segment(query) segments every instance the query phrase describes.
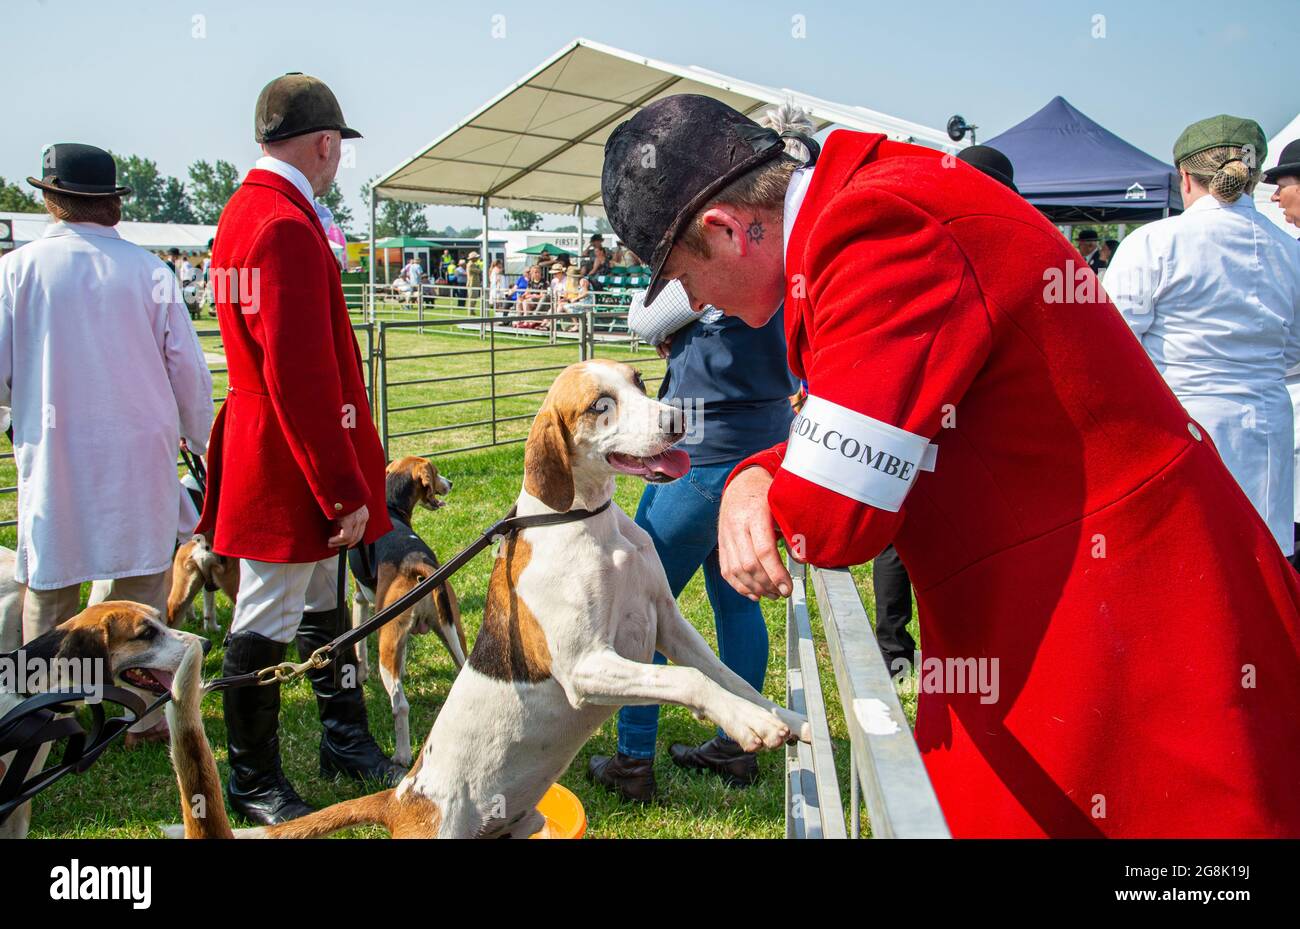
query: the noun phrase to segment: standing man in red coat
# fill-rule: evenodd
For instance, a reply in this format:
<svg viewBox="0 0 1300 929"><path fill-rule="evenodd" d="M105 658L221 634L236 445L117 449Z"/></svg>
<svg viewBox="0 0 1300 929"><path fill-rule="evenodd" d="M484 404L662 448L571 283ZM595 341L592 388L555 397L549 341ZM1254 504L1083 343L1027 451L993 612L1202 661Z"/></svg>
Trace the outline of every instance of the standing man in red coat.
<svg viewBox="0 0 1300 929"><path fill-rule="evenodd" d="M361 135L347 127L335 97L322 81L292 73L268 83L256 103L255 133L264 154L223 210L214 246L212 272L218 318L228 362L229 391L212 430L208 492L199 531L214 532L214 551L241 559L240 588L224 658L223 674L242 674L280 663L294 638L301 660L344 630L347 616L336 596L338 561L349 546L377 539L391 528L384 503L385 456L371 418L359 351L342 294L339 270L314 203L331 185L339 165L341 140ZM279 684L223 691L231 773L227 788L230 806L253 822L272 825L310 812L282 771L278 743ZM323 728L320 749L320 772L395 784L403 770L382 753L370 735L354 652L336 656L335 667L309 672Z"/></svg>
<svg viewBox="0 0 1300 929"><path fill-rule="evenodd" d="M692 95L658 100L615 130L607 143L602 185L605 207L620 240L652 263L651 300L666 280L680 279L697 308L712 303L758 327L784 299L790 368L807 382L809 396L786 442L739 464L724 495L718 533L723 574L753 599L790 592L774 533L811 564L832 567L862 563L893 541L916 586L924 651L916 737L952 833L957 836L1300 836L1300 793L1295 790L1295 759L1300 756L1300 594L1295 573L1197 423L1186 415L1074 249L1035 209L1007 188L953 157L867 133L835 131L814 164L801 166L782 154L782 139L717 101ZM945 669L978 669L975 682L926 672L933 661Z"/></svg>

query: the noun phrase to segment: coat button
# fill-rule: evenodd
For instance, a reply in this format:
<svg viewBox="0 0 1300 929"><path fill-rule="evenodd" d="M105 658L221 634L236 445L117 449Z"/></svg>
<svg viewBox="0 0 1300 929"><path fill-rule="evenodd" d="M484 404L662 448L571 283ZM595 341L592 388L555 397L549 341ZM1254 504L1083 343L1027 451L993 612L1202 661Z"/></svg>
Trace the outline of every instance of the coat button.
<svg viewBox="0 0 1300 929"><path fill-rule="evenodd" d="M1187 425L1188 430L1192 437L1198 442L1202 440L1202 434L1200 430L1194 422L1189 422Z"/></svg>
<svg viewBox="0 0 1300 929"><path fill-rule="evenodd" d="M342 510L342 505L339 503L335 503L333 506L335 511L337 512Z"/></svg>

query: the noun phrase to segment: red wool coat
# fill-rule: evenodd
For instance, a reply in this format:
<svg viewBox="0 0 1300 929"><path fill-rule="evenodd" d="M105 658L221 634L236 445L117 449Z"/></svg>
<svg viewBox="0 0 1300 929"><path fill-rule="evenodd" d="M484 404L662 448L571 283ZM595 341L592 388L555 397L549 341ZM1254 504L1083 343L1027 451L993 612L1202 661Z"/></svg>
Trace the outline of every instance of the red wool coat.
<svg viewBox="0 0 1300 929"><path fill-rule="evenodd" d="M391 528L384 501L385 456L370 414L360 354L345 305L338 267L313 208L290 182L271 172L253 169L222 212L213 248L212 269L219 324L228 365L228 393L213 426L209 450L209 483L198 532L215 531L214 550L223 555L280 563L307 563L337 554L326 542L336 530L334 521L366 504L370 513L364 540L373 541Z"/></svg>
<svg viewBox="0 0 1300 929"><path fill-rule="evenodd" d="M768 500L784 538L803 536L808 562L828 567L863 563L893 540L917 590L925 660L998 659L998 699L985 703L979 693L922 693L915 734L950 828L956 836L1300 836L1300 631L1296 574L1205 436L1176 400L1104 293L1090 302L1063 304L1046 299L1048 280L1080 266L1079 256L1050 223L1020 197L961 162L875 135L839 131L828 138L788 243L786 320L791 369L808 381L810 394L928 439L938 447L933 471L920 471L898 513L870 506L782 468L786 443L747 460L775 475Z"/></svg>

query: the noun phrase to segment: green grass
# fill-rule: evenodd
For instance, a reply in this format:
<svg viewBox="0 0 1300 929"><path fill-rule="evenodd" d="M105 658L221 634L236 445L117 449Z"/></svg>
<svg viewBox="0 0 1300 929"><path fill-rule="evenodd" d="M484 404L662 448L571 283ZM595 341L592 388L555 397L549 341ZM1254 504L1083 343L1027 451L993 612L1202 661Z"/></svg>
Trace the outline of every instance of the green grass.
<svg viewBox="0 0 1300 929"><path fill-rule="evenodd" d="M650 806L626 804L587 782L583 774L589 754L615 750L615 726L613 718L587 743L561 782L579 796L588 814L588 835L602 837L778 837L784 835L784 752L768 752L760 757L761 779L751 789L727 789L717 778L679 771L665 756L670 742L698 742L710 737L713 729L679 707L662 710L656 766L661 798ZM147 745L129 752L115 745L86 774L68 776L34 800L32 835L48 837L157 837L159 825L180 821L177 792L165 745ZM445 561L504 514L520 491L523 444L440 455L438 451L490 441L491 427L475 426L391 439L389 455L431 454L455 486L444 509L416 514L415 527ZM315 768L319 726L309 684L302 680L284 688L281 721L282 756L287 773L307 801L320 807L365 792L358 784L322 780ZM577 344L538 347L539 341L497 337L497 414L523 417L499 428L497 440L524 437L541 393L502 399L501 394L546 389L556 372L508 373L523 368L562 365L578 359ZM389 382L489 372L487 354L464 354L487 347L477 336L394 330L386 334ZM492 401L480 399L492 378L392 388L390 407L467 399L472 402L389 414L392 434L486 418ZM410 729L415 746L424 739L451 685L455 667L435 635L412 639L405 684L411 707ZM454 578L471 644L480 624L492 557L484 552ZM785 603L763 603L771 654L765 695L784 702ZM848 741L833 679L822 677L844 797L848 795ZM393 749L391 712L376 673L365 685L372 730L385 752ZM679 598L683 612L716 648L711 612L699 574ZM625 346L599 346L596 355L630 361L653 383L664 366L651 350L631 351ZM203 716L223 780L227 773L220 697L206 699ZM619 478L616 503L633 514L644 484L634 478ZM205 676L219 675L222 650L217 642L205 661ZM866 602L871 605L869 566L854 570ZM821 666L830 667L813 604L813 620ZM229 625L230 604L218 594L218 613L223 629ZM0 462L0 483L13 484L13 460ZM13 497L0 497L0 518L13 518ZM13 546L13 528L0 529L0 541ZM219 351L219 339L204 338L206 351ZM216 394L224 393L224 375L216 375ZM348 835L381 835L375 830L352 830ZM904 700L909 716L915 711L913 698ZM430 356L399 361L401 355Z"/></svg>

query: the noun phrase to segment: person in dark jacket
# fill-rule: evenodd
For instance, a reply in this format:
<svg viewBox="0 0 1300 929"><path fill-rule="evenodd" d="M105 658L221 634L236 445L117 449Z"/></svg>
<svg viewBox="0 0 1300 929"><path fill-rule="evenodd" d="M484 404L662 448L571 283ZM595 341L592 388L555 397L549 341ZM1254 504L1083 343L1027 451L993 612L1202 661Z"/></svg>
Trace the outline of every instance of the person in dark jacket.
<svg viewBox="0 0 1300 929"><path fill-rule="evenodd" d="M760 604L736 592L721 576L717 546L717 523L723 485L734 466L746 456L784 438L794 415L789 399L799 386L786 367L782 313L757 330L714 309L695 314L678 284L681 299L672 307L661 297L651 315L636 298L629 314L629 327L668 358L668 370L659 392L660 399L682 409L687 436L682 443L691 460L691 471L674 483L646 485L634 520L651 535L674 596L678 596L697 571L703 570L706 591L713 610L721 660L760 692L763 686L769 653L768 635ZM591 757L588 777L627 799L649 801L656 792L653 764L659 705L625 706L619 713L617 754ZM721 732L700 746L672 744L669 758L680 767L714 772L734 787L751 785L758 776L757 759ZM653 661L662 664L666 659L657 652Z"/></svg>

